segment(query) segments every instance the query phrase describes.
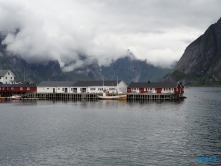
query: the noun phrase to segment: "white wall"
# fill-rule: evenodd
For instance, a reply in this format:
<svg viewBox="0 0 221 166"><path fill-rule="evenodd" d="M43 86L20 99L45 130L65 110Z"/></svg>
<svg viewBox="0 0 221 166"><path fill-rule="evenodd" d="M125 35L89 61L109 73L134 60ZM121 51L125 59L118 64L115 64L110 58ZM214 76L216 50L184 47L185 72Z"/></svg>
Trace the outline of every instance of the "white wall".
<svg viewBox="0 0 221 166"><path fill-rule="evenodd" d="M105 90L109 92L110 93L116 93L116 86L89 86L88 89L88 93L103 93L103 90ZM95 88L95 90L91 90L91 88Z"/></svg>
<svg viewBox="0 0 221 166"><path fill-rule="evenodd" d="M126 93L127 91L127 85L123 82L125 81L120 81L122 82L118 83L118 92Z"/></svg>
<svg viewBox="0 0 221 166"><path fill-rule="evenodd" d="M56 93L64 93L70 93L70 87L57 87L56 89ZM67 89L67 91L65 92L65 89Z"/></svg>
<svg viewBox="0 0 221 166"><path fill-rule="evenodd" d="M56 87L37 87L37 93L53 93L53 88L55 88L55 94L56 92Z"/></svg>
<svg viewBox="0 0 221 166"><path fill-rule="evenodd" d="M82 92L82 88L86 89L85 90L84 94L85 93L103 93L103 89L107 90L110 93L114 93L119 92L126 93L127 91L127 86L122 80L118 85L118 86L97 86L81 87L37 87L37 92L40 93L53 93L53 88L55 88L55 93L76 93L72 91L72 88L77 88L77 93L83 93ZM65 88L67 88L67 92L64 91ZM95 88L95 90L91 90L91 88ZM118 87L118 91L117 92L117 87ZM111 88L113 89L110 89Z"/></svg>
<svg viewBox="0 0 221 166"><path fill-rule="evenodd" d="M162 93L174 93L174 88L162 88L161 94Z"/></svg>
<svg viewBox="0 0 221 166"><path fill-rule="evenodd" d="M88 88L86 87L73 87L69 87L68 93L82 93L81 90L82 92L82 88L84 88L85 89L86 88L86 90L84 93L88 93ZM77 92L73 92L72 88L78 89L77 90Z"/></svg>

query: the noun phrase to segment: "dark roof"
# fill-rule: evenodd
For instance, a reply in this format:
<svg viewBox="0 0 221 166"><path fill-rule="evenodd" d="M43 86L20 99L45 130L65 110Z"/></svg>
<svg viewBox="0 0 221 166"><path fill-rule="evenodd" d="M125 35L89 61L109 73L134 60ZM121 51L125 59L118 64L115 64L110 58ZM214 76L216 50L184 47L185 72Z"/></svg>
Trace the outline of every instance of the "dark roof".
<svg viewBox="0 0 221 166"><path fill-rule="evenodd" d="M1 78L3 76L5 76L5 74L10 70L0 70L0 74Z"/></svg>
<svg viewBox="0 0 221 166"><path fill-rule="evenodd" d="M128 88L174 88L176 87L178 83L176 82L148 82L150 83L146 82L131 82L128 86Z"/></svg>
<svg viewBox="0 0 221 166"><path fill-rule="evenodd" d="M29 83L31 84L0 84L0 87L36 87L38 86L34 83Z"/></svg>
<svg viewBox="0 0 221 166"><path fill-rule="evenodd" d="M81 87L96 86L103 86L104 83L104 86L117 86L117 80L110 80L112 81L108 80L109 81L105 80L104 81L102 80L100 81L79 81L74 84L75 87ZM123 80L118 80L118 84L119 83Z"/></svg>
<svg viewBox="0 0 221 166"><path fill-rule="evenodd" d="M68 86L73 86L76 82L77 81L43 81L37 85L39 86L37 87L68 87L66 86L70 87Z"/></svg>
<svg viewBox="0 0 221 166"><path fill-rule="evenodd" d="M36 83L28 82L17 82L17 84L34 84Z"/></svg>

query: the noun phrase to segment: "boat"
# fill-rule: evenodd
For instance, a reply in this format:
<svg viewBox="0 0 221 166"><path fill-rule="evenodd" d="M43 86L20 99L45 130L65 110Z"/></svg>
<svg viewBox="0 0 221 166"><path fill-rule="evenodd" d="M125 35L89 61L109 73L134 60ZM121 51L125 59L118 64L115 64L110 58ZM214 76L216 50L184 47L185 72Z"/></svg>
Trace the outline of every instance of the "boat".
<svg viewBox="0 0 221 166"><path fill-rule="evenodd" d="M118 94L114 96L110 95L112 96L107 95L109 94L103 93L103 96L96 96L100 99L105 100L127 100L127 95L119 94Z"/></svg>
<svg viewBox="0 0 221 166"><path fill-rule="evenodd" d="M103 81L103 95L101 96L97 95L98 98L104 100L126 100L127 99L127 95L125 94L120 94L123 92L118 92L118 76L117 78L117 83L116 94L114 95L109 95L108 91L106 89L105 91L104 84L104 78Z"/></svg>
<svg viewBox="0 0 221 166"><path fill-rule="evenodd" d="M21 96L17 95L13 95L9 98L12 100L20 100L21 98Z"/></svg>
<svg viewBox="0 0 221 166"><path fill-rule="evenodd" d="M108 94L104 93L103 92L103 96L96 96L100 99L105 100L126 100L127 99L127 95L119 94L118 94L114 96L109 96Z"/></svg>
<svg viewBox="0 0 221 166"><path fill-rule="evenodd" d="M0 97L0 101L6 101L7 99L7 97Z"/></svg>

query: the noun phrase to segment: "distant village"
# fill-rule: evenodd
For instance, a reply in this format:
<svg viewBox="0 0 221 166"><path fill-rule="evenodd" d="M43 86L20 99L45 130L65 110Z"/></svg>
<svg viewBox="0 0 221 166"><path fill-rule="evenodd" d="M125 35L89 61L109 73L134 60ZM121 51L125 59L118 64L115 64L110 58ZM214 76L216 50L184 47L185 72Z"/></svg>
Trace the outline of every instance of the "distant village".
<svg viewBox="0 0 221 166"><path fill-rule="evenodd" d="M9 96L13 94L28 94L33 93L38 94L81 94L85 93L92 94L99 94L103 93L114 94L174 94L180 96L182 96L184 92L184 87L182 83L172 82L132 82L128 85L122 80L111 80L89 81L43 81L38 84L27 82L15 82L15 76L11 70L0 70L0 96Z"/></svg>

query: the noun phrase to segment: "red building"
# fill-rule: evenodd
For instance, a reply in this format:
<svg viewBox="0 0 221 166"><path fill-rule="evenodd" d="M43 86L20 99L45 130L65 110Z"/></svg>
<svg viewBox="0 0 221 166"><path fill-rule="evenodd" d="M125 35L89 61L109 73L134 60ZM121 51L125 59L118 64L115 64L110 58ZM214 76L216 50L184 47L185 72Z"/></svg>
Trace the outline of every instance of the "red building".
<svg viewBox="0 0 221 166"><path fill-rule="evenodd" d="M166 94L183 94L184 92L184 85L183 87L182 83L170 82L151 82L147 81L149 82L132 82L128 85L127 89L127 93L149 93Z"/></svg>
<svg viewBox="0 0 221 166"><path fill-rule="evenodd" d="M0 84L0 94L17 94L32 93L37 91L37 87L35 83L24 83L20 84Z"/></svg>

